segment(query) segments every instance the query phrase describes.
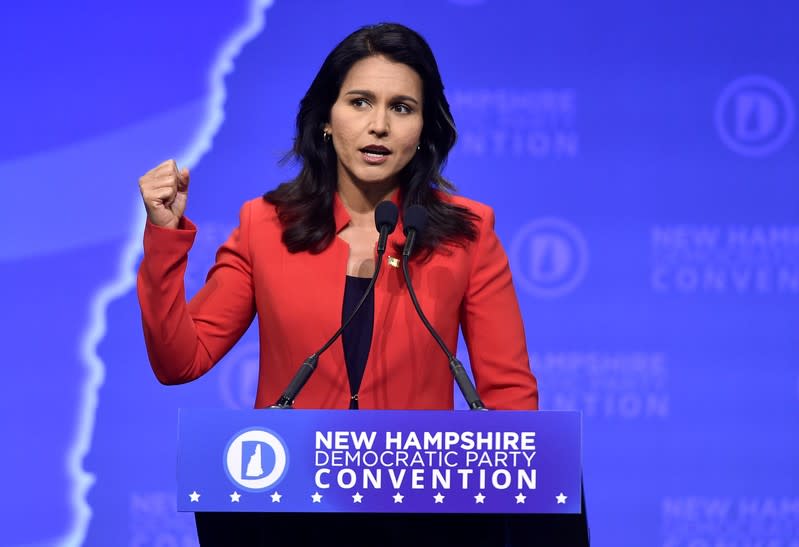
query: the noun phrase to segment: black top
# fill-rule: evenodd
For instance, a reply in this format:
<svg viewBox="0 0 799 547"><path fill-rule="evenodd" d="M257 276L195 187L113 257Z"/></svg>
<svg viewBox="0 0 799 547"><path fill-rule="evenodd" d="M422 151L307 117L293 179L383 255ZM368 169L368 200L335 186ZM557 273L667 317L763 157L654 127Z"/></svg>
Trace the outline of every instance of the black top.
<svg viewBox="0 0 799 547"><path fill-rule="evenodd" d="M344 330L342 334L342 341L351 394L350 409L358 409L358 393L368 357L372 339L374 312L374 292L371 292L364 304L352 321ZM352 313L369 285L371 278L346 276L346 280L342 311L342 323Z"/></svg>

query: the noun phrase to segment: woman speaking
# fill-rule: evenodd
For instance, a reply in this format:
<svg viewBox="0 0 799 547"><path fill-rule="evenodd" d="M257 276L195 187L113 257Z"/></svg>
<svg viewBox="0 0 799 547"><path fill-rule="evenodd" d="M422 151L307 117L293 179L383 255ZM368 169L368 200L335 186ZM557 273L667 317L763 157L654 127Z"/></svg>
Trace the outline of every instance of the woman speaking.
<svg viewBox="0 0 799 547"><path fill-rule="evenodd" d="M362 299L364 303L342 334L318 359L318 364L294 403L297 408L352 409L453 409L453 382L448 360L417 314L403 276L404 224L413 205L426 210L426 227L417 231L414 248L405 261L421 308L448 348L456 348L459 327L466 342L477 390L486 407L494 409L537 409L537 383L530 370L522 322L506 255L493 229L493 211L485 205L453 195L454 187L440 172L457 136L436 61L427 43L418 33L398 24L381 24L360 29L347 37L328 55L300 104L292 153L302 166L298 176L241 207L239 225L219 250L204 287L186 303L183 276L197 227L185 216L190 175L170 159L148 172L138 181L148 217L144 233L144 257L138 273L138 294L150 364L162 384L181 384L202 376L230 350L258 314L260 365L255 408L265 408L277 401L307 356L322 347ZM391 532L365 519L330 517L319 531L303 530L306 540L320 532L324 544L390 545ZM388 238L385 253L376 253L375 208L386 200L399 207L398 225ZM261 515L256 525L268 545L297 537L280 535L296 516ZM440 544L449 544L459 533L441 528ZM476 529L469 532L467 545L480 545ZM375 269L380 270L372 291L366 292ZM412 525L394 531L411 538Z"/></svg>

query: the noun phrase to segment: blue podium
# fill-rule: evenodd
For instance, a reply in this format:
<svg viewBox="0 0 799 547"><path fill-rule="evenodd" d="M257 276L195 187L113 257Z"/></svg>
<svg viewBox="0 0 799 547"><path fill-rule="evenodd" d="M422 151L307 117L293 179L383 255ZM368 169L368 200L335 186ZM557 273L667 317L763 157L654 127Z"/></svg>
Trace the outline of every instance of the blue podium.
<svg viewBox="0 0 799 547"><path fill-rule="evenodd" d="M180 409L179 420L178 467L178 510L200 512L297 513L398 513L575 514L581 512L581 479L580 414L576 412L536 411L466 411L228 410Z"/></svg>

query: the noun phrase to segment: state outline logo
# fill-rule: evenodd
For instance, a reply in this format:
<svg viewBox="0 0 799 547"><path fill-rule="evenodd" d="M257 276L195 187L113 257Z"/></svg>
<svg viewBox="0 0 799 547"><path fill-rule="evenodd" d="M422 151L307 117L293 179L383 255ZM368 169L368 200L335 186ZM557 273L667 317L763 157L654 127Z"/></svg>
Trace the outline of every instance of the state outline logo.
<svg viewBox="0 0 799 547"><path fill-rule="evenodd" d="M795 119L795 111L792 98L783 85L776 80L767 76L756 74L751 74L732 80L722 91L716 103L714 111L714 120L719 137L728 148L739 155L751 157L764 157L776 152L790 140L794 129Z"/></svg>
<svg viewBox="0 0 799 547"><path fill-rule="evenodd" d="M588 246L584 237L576 225L559 217L541 217L525 224L517 232L511 244L510 255L515 264L514 278L524 290L533 296L543 298L554 298L563 296L575 290L583 281L587 273L589 261Z"/></svg>
<svg viewBox="0 0 799 547"><path fill-rule="evenodd" d="M262 492L279 483L285 476L289 463L288 453L284 442L276 433L262 427L250 427L234 435L228 443L224 451L223 464L226 473L232 482L250 492ZM243 448L245 442L260 443L255 446L267 446L272 452L273 458L268 458L272 465L270 470L264 471L255 478L246 478L242 468Z"/></svg>

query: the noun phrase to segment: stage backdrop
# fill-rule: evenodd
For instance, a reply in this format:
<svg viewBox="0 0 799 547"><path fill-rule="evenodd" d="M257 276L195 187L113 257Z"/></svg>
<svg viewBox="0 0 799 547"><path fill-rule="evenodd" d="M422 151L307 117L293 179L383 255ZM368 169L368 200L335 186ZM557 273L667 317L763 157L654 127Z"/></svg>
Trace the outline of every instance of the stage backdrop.
<svg viewBox="0 0 799 547"><path fill-rule="evenodd" d="M235 226L240 204L289 178L296 168L276 163L290 146L297 104L330 48L363 24L386 20L404 22L427 37L437 55L460 136L445 173L464 194L496 208L497 230L510 256L543 409L580 409L583 413L586 500L594 545L601 547L799 546L799 136L795 125L799 100L799 5L795 1L703 2L461 0L355 1L85 2L16 3L4 7L0 22L2 69L0 175L3 203L0 255L4 381L0 384L2 545L187 546L196 543L191 516L174 512L177 407L249 408L253 405L258 347L252 331L205 377L187 386L161 387L148 366L133 285L144 219L136 179L167 157L192 168L188 214L200 228L186 279L190 294L200 287L218 245Z"/></svg>

